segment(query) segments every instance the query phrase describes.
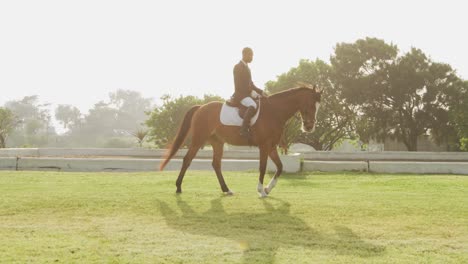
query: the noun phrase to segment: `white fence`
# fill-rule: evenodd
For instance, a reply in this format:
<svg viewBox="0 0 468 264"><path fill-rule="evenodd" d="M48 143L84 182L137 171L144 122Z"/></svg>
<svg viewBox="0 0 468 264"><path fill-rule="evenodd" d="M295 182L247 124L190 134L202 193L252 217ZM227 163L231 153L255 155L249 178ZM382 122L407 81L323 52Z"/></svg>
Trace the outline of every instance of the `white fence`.
<svg viewBox="0 0 468 264"><path fill-rule="evenodd" d="M309 171L356 171L386 173L417 173L468 174L468 153L454 152L328 152L316 151L281 157L286 172ZM46 170L69 171L156 171L166 150L134 149L66 149L44 148L31 148L27 149L0 149L0 170ZM229 150L224 153L222 166L223 170L232 171L258 170L258 149L252 148L248 150ZM190 169L197 170L212 170L211 160L212 150L200 150ZM186 150L180 150L165 170L179 170ZM268 169L274 171L274 165L269 161Z"/></svg>

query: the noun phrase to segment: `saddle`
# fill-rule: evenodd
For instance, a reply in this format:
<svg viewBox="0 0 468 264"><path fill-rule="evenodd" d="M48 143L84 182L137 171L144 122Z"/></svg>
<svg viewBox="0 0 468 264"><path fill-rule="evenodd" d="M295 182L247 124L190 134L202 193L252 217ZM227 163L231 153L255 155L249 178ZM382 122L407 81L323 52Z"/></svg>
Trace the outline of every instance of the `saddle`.
<svg viewBox="0 0 468 264"><path fill-rule="evenodd" d="M231 98L225 102L226 105L232 107L237 108L239 109L238 113L240 118L243 119L245 115L245 113L248 107L247 107L243 105L239 103L241 102L236 102L232 99L234 98ZM255 99L253 98L257 106L254 116L258 114L257 113L259 110L260 100L259 98Z"/></svg>
<svg viewBox="0 0 468 264"><path fill-rule="evenodd" d="M241 126L242 124L244 115L247 108L239 103L233 103L232 101L228 100L223 105L221 109L220 116L220 120L223 125L232 126ZM255 123L259 115L260 109L261 109L261 105L259 100L255 100L257 104L257 108L255 113L251 120L251 126Z"/></svg>

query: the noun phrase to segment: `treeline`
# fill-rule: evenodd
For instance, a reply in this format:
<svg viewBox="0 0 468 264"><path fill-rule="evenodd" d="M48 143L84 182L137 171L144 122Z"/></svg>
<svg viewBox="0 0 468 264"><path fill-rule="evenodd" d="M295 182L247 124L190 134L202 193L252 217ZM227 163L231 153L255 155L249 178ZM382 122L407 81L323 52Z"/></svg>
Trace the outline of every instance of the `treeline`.
<svg viewBox="0 0 468 264"><path fill-rule="evenodd" d="M330 150L339 140L356 138L366 143L372 139L381 142L387 139L393 139L404 144L409 151L417 151L418 138L423 135L428 135L436 144L446 144L449 150L467 150L468 128L468 83L457 76L455 70L448 64L435 62L420 50L413 47L409 52L401 54L397 46L374 38L365 38L352 43L338 43L330 59L330 64L318 59L314 61L302 60L298 66L279 76L277 80L266 83L269 92L276 92L292 86L298 81L316 83L324 89L323 100L319 114L317 131L311 135L301 135L298 140L311 145L316 149Z"/></svg>
<svg viewBox="0 0 468 264"><path fill-rule="evenodd" d="M266 90L271 94L296 86L301 82L316 84L323 90L322 102L318 116L317 130L313 134L298 133L299 119L292 118L288 123L284 132L284 144L288 145L292 142L301 142L312 146L317 150L331 150L345 139L359 141L364 145L370 142L382 142L387 139L395 140L404 144L409 151L417 151L418 137L427 136L435 143L445 145L448 151L468 150L468 82L461 79L450 65L434 61L420 50L413 48L402 55L397 46L375 38L365 38L352 43L337 43L328 63L319 59L313 60L300 60L299 65L266 84ZM151 139L162 148L172 139L185 113L192 105L220 99L213 96L207 96L203 99L182 96L178 98L166 97L163 105L152 112L147 123L150 128Z"/></svg>
<svg viewBox="0 0 468 264"><path fill-rule="evenodd" d="M409 151L416 151L419 136L429 136L434 143L446 145L450 151L468 150L468 82L461 79L450 65L434 61L420 50L415 48L402 54L396 45L374 38L365 38L352 43L337 43L328 63L322 60L300 60L299 65L266 84L266 91L271 94L296 86L301 82L316 84L323 90L322 100L315 133L310 134L298 133L299 119L291 119L284 133L285 144L300 142L313 146L316 150L331 150L345 139L358 140L364 144L373 141L382 142L388 138L404 144ZM58 136L50 123L51 118L46 105L39 104L36 96L26 97L21 100L6 103L4 108L0 108L0 145L5 146L5 135L9 135L8 146L112 147L129 147L146 140L148 146L165 147L172 140L185 113L192 105L224 100L216 95L205 95L203 99L192 96L171 97L167 95L162 96L162 106L153 106L150 99L144 98L137 92L121 90L110 94L109 100L98 102L85 116L75 107L68 105L59 105L55 110L55 117L68 132Z"/></svg>
<svg viewBox="0 0 468 264"><path fill-rule="evenodd" d="M105 101L99 101L84 115L77 107L70 105L58 105L51 114L48 104L40 104L38 96L27 96L20 100L6 102L3 108L0 108L0 147L121 147L129 147L136 146L146 130L144 123L147 118L146 113L152 110L153 106L152 99L143 97L138 92L126 90L118 90L109 94L109 98ZM54 115L64 133L58 134L56 129L52 123L52 114Z"/></svg>

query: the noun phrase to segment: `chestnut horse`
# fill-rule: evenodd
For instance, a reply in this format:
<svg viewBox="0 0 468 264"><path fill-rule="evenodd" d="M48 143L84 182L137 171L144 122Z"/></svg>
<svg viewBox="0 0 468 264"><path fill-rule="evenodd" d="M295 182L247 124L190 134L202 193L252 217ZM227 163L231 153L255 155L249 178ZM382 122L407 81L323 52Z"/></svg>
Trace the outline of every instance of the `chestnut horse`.
<svg viewBox="0 0 468 264"><path fill-rule="evenodd" d="M200 148L207 142L213 146L213 159L212 164L223 192L229 195L233 194L227 186L221 171L221 162L224 143L234 145L245 146L249 145L258 146L260 151L259 181L257 191L261 197L266 197L272 190L282 172L282 164L277 151L277 146L280 140L286 121L299 111L302 118L302 129L306 132L312 132L315 127L317 113L321 97L321 91L317 90L315 86L312 88L304 86L297 88L293 88L261 99L261 109L257 121L251 128L251 137L250 141L240 136L240 128L236 126L225 126L220 121L221 102L212 102L199 106L194 106L187 112L175 138L160 166L161 171L176 153L191 131L191 143L183 160L183 164L176 182L177 193L182 193L181 186L186 171ZM267 187L263 189L263 184L267 163L268 156L275 163L277 170Z"/></svg>

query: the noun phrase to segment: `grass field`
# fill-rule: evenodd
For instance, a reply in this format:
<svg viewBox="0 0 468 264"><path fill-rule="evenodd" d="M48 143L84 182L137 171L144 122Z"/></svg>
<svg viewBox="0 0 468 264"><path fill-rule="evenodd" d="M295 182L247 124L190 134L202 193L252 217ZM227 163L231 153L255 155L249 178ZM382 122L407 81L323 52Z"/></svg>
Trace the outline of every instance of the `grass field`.
<svg viewBox="0 0 468 264"><path fill-rule="evenodd" d="M236 194L230 197L222 195L214 173L189 171L183 185L183 194L176 196L174 183L177 174L172 172L136 173L68 173L46 172L0 172L0 263L317 263L468 263L468 177L448 175L383 175L361 174L324 174L316 173L284 175L268 198L259 199L256 192L257 172L225 173L227 184Z"/></svg>

